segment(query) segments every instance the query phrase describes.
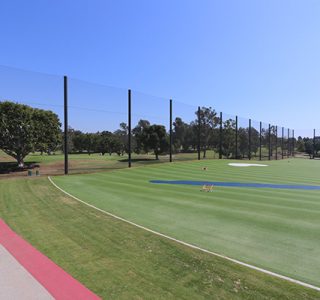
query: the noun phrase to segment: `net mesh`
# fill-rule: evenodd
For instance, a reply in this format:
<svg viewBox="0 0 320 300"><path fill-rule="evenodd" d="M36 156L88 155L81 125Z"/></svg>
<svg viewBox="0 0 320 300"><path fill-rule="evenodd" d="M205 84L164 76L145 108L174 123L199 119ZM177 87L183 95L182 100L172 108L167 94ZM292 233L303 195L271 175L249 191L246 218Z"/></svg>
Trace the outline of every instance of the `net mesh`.
<svg viewBox="0 0 320 300"><path fill-rule="evenodd" d="M70 154L69 159L69 169L71 173L76 173L93 172L102 170L126 167L127 155L127 90L110 87L83 81L78 79L68 78L69 125L68 132L69 142L68 149Z"/></svg>
<svg viewBox="0 0 320 300"><path fill-rule="evenodd" d="M222 154L223 158L235 158L236 156L236 117L232 115L227 114L223 114L223 120L222 125L223 123L222 140Z"/></svg>
<svg viewBox="0 0 320 300"><path fill-rule="evenodd" d="M170 145L169 141L170 119L170 112L169 99L153 96L136 91L132 91L132 143L133 141L132 150L132 162L137 164L167 162L169 161Z"/></svg>
<svg viewBox="0 0 320 300"><path fill-rule="evenodd" d="M59 125L63 126L63 89L61 88L63 81L62 77L0 66L0 102L11 102L27 106L35 109L27 122L20 120L19 116L14 116L16 134L18 126L20 128L19 139L20 146L10 141L11 145L6 145L16 154L19 152L24 152L21 141L24 140L23 147L30 150L28 155L23 158L24 167L45 174L63 174L62 139L62 132ZM8 175L17 170L17 158L7 155L8 151L4 152L5 146L0 151L0 174ZM56 120L60 124L56 127L53 122L49 122L49 120ZM30 137L27 139L22 138L22 131ZM15 175L24 175L24 172L16 172ZM49 111L45 116L42 111ZM35 120L40 121L35 124ZM34 127L34 131L30 130Z"/></svg>
<svg viewBox="0 0 320 300"><path fill-rule="evenodd" d="M292 129L248 119L216 111L213 107L201 106L191 105L172 99L172 123L170 123L170 99L151 95L133 90L131 94L131 151L132 165L141 165L145 164L198 159L198 149L200 159L253 159L257 160L280 159L294 156L300 158L318 158L320 154L320 130ZM68 148L70 173L81 173L128 167L130 148L129 150L128 90L84 81L68 77ZM24 160L28 168L38 167L41 163L41 174L64 174L64 85L63 76L50 75L0 66L0 102L10 101L37 109L36 117L40 118L42 110L49 111L57 118L59 124L54 138L50 134L50 122L37 129L38 139L32 146L30 152ZM14 159L1 150L0 155L0 173L8 174L18 166ZM170 135L170 124L172 127L172 134ZM172 147L169 146L172 137Z"/></svg>
<svg viewBox="0 0 320 300"><path fill-rule="evenodd" d="M259 160L260 158L260 122L253 120L251 123L251 155L253 159Z"/></svg>
<svg viewBox="0 0 320 300"><path fill-rule="evenodd" d="M198 158L198 145L199 137L198 114L198 107L190 105L185 104L181 102L173 100L173 105L173 160L194 160Z"/></svg>

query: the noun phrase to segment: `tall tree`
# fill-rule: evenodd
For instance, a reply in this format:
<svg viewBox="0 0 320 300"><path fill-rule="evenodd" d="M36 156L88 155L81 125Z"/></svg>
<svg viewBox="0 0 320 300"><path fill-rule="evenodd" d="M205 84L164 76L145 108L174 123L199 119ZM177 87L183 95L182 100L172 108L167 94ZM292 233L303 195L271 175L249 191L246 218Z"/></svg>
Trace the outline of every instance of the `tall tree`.
<svg viewBox="0 0 320 300"><path fill-rule="evenodd" d="M120 122L120 129L119 129L114 132L114 136L117 137L118 140L121 144L121 153L123 156L126 151L128 154L128 127L126 123L122 122L121 124Z"/></svg>
<svg viewBox="0 0 320 300"><path fill-rule="evenodd" d="M157 125L155 124L148 127L144 130L146 134L144 136L144 143L149 149L153 150L157 161L159 158L159 154L163 153L168 150L169 143L168 142L168 138L165 127L161 125Z"/></svg>
<svg viewBox="0 0 320 300"><path fill-rule="evenodd" d="M149 149L148 150L147 144L144 143L146 140L145 136L147 127L150 127L150 122L147 120L143 120L141 119L132 131L133 136L135 141L135 145L134 150L137 154L141 154L139 153L143 152L147 153Z"/></svg>
<svg viewBox="0 0 320 300"><path fill-rule="evenodd" d="M200 115L198 119L198 111L195 112L195 113L197 117L194 123L195 127L199 125L199 119L200 121L200 126L201 130L200 133L201 147L203 151L203 158L206 158L206 152L210 147L210 146L214 147L218 144L218 140L215 133L217 127L219 123L220 118L218 117L216 112L213 108L209 107L202 107L200 110Z"/></svg>
<svg viewBox="0 0 320 300"><path fill-rule="evenodd" d="M50 154L57 149L58 146L61 145L61 123L60 123L57 115L50 111L39 109L34 109L33 114L33 121L35 125L35 133L36 139L35 150L41 152L41 153L45 152L48 154Z"/></svg>
<svg viewBox="0 0 320 300"><path fill-rule="evenodd" d="M36 150L37 146L41 147L44 149L49 150L56 146L59 136L58 132L60 125L57 115L50 111L44 111L32 108L32 107L8 101L0 102L0 148L6 153L16 159L19 167L24 167L24 158L32 151ZM41 130L45 131L45 135L41 133Z"/></svg>
<svg viewBox="0 0 320 300"><path fill-rule="evenodd" d="M257 157L257 153L259 149L260 143L260 136L259 132L256 128L252 127L251 130L251 152L253 152Z"/></svg>
<svg viewBox="0 0 320 300"><path fill-rule="evenodd" d="M236 128L236 124L235 120L231 119L229 119L223 122L223 130L222 149L223 155L227 157L228 159L231 155L235 155L235 146Z"/></svg>
<svg viewBox="0 0 320 300"><path fill-rule="evenodd" d="M249 147L249 129L247 128L240 127L238 131L239 149L240 155L244 158L247 153L248 155Z"/></svg>
<svg viewBox="0 0 320 300"><path fill-rule="evenodd" d="M93 133L86 133L84 136L84 143L85 149L90 156L93 153L97 152L98 139L98 135Z"/></svg>
<svg viewBox="0 0 320 300"><path fill-rule="evenodd" d="M296 143L296 148L298 152L305 152L305 147L303 139L301 136L299 136Z"/></svg>
<svg viewBox="0 0 320 300"><path fill-rule="evenodd" d="M73 130L73 128L71 132L69 129L69 141L71 145L69 147L69 151L72 152L79 152L81 153L86 150L86 138L84 133L78 130Z"/></svg>
<svg viewBox="0 0 320 300"><path fill-rule="evenodd" d="M105 153L109 153L110 155L112 154L112 150L111 143L113 134L111 132L107 131L104 131L100 133L97 133L98 137L97 138L97 151L101 153L103 155L105 155Z"/></svg>

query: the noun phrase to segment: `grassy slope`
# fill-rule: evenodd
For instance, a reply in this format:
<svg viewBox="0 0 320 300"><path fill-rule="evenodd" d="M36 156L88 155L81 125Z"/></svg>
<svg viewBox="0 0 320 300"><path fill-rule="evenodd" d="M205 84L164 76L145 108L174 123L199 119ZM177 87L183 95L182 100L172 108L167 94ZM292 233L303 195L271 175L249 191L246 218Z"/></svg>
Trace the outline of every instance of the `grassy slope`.
<svg viewBox="0 0 320 300"><path fill-rule="evenodd" d="M196 251L159 237L107 216L67 197L55 189L44 177L40 179L13 179L0 181L0 216L17 232L29 241L37 248L96 293L107 299L243 299L319 299L319 293L234 264L219 258Z"/></svg>
<svg viewBox="0 0 320 300"><path fill-rule="evenodd" d="M74 195L96 206L140 224L182 240L205 248L315 285L320 286L320 191L314 191L237 188L228 188L216 187L214 193L201 193L196 186L155 185L149 183L149 179L183 179L275 183L310 184L320 184L319 161L299 160L268 162L270 166L266 168L234 168L227 166L228 161L214 161L194 162L160 165L98 174L53 178L57 184ZM201 170L204 165L210 167L207 172Z"/></svg>

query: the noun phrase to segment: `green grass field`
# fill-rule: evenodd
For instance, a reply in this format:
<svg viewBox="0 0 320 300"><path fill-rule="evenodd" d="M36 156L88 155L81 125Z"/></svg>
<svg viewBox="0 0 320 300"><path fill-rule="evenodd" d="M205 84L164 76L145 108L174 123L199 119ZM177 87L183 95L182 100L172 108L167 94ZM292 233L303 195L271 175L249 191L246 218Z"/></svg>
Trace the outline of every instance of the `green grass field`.
<svg viewBox="0 0 320 300"><path fill-rule="evenodd" d="M257 266L319 286L320 252L319 230L320 226L320 191L306 191L216 187L213 193L199 192L200 186L156 185L148 182L153 179L174 180L179 179L320 185L319 161L294 159L268 162L269 168L236 168L228 166L229 160L216 160L179 162L171 164L159 164L136 168L117 170L102 173L52 177L55 183L77 197L104 210L176 238ZM319 299L319 292L264 274L163 238L116 219L76 201L59 191L45 177L18 179L0 179L0 216L19 234L89 288L105 299ZM201 170L204 166L208 167L207 171Z"/></svg>
<svg viewBox="0 0 320 300"><path fill-rule="evenodd" d="M195 245L308 283L320 286L320 191L216 187L213 193L201 193L198 186L170 185L156 185L148 182L153 179L172 180L203 180L266 183L320 185L319 161L303 160L268 161L269 167L231 168L226 160L196 161L184 163L166 164L122 170L112 172L86 175L75 175L67 177L54 177L54 182L69 193L97 207L154 230ZM207 166L209 171L203 171L202 166Z"/></svg>
<svg viewBox="0 0 320 300"><path fill-rule="evenodd" d="M86 153L74 153L69 155L69 173L74 174L93 173L110 170L127 168L128 164L128 158L127 154L120 156L114 153L111 155L106 154L103 156L98 153L96 153L89 155ZM37 152L31 153L25 158L25 163L28 165L39 165L41 174L46 175L60 175L64 174L64 155L60 152L50 155L45 154L41 155ZM0 150L0 177L6 177L10 173L11 176L26 176L27 171L21 172L16 170L17 168L17 164L14 159ZM153 154L138 154L132 153L132 166L142 166L167 162L169 162L169 155L160 155L158 161ZM173 154L173 161L185 161L196 160L198 156L197 153L179 153L177 154ZM206 157L209 159L216 159L220 156L212 150L207 150ZM263 148L262 153L264 159L267 159L267 149ZM259 159L253 155L251 159ZM201 153L201 158L203 157L203 153Z"/></svg>
<svg viewBox="0 0 320 300"><path fill-rule="evenodd" d="M115 219L76 201L59 191L45 178L35 179L12 179L0 181L0 216L19 234L77 279L104 299L252 299L295 299L300 300L319 299L319 292L243 267L225 260L176 243Z"/></svg>

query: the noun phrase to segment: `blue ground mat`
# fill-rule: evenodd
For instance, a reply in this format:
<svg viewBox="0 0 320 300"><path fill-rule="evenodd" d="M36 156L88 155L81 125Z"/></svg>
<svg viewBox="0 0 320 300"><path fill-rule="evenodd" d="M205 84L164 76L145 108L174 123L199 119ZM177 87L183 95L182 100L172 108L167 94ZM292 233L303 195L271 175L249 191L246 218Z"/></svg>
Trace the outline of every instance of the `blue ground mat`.
<svg viewBox="0 0 320 300"><path fill-rule="evenodd" d="M210 185L225 187L234 187L257 188L262 188L285 189L290 189L311 190L320 190L320 186L306 185L300 185L278 184L274 184L252 183L246 183L230 182L226 182L204 181L198 181L178 180L152 180L149 182L156 184L162 184L193 185L197 186Z"/></svg>

